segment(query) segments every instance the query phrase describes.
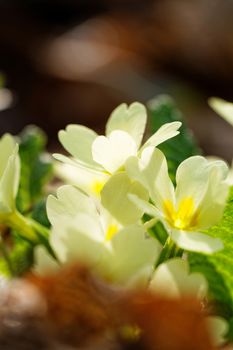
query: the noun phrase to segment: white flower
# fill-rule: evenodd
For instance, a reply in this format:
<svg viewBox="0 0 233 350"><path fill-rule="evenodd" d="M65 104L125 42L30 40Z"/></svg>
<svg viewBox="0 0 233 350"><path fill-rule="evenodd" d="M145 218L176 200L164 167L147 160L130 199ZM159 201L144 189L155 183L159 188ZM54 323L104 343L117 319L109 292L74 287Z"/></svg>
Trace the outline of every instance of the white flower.
<svg viewBox="0 0 233 350"><path fill-rule="evenodd" d="M64 182L71 185L75 186L83 190L87 194L99 200L100 193L108 179L110 175L96 171L88 169L78 165L78 164L74 165L66 163L55 162L55 175Z"/></svg>
<svg viewBox="0 0 233 350"><path fill-rule="evenodd" d="M146 146L156 146L170 138L176 136L179 132L177 131L181 125L179 121L165 124L140 148L146 124L147 118L146 109L142 104L135 102L128 107L126 104L122 104L115 109L108 120L106 127L106 136L99 136L92 130L81 125L68 125L66 129L59 132L59 137L60 141L66 150L70 153L73 158L69 158L59 154L54 154L55 158L63 162L84 167L91 173L96 172L104 174L106 182L109 177L123 168L127 159L131 156L137 156ZM90 187L96 188L100 188L97 178Z"/></svg>
<svg viewBox="0 0 233 350"><path fill-rule="evenodd" d="M186 295L190 295L199 299L203 299L207 294L208 288L208 284L205 278L202 274L198 273L190 273L188 261L180 258L173 258L159 265L156 269L150 282L149 289L154 292L174 298L181 297Z"/></svg>
<svg viewBox="0 0 233 350"><path fill-rule="evenodd" d="M8 134L4 134L0 140L0 218L15 211L15 200L18 189L19 182L20 164L18 154L18 146L15 142L13 137Z"/></svg>
<svg viewBox="0 0 233 350"><path fill-rule="evenodd" d="M144 228L136 224L124 227L117 221L102 207L97 208L94 201L79 190L71 186L67 185L58 189L57 198L53 196L49 196L47 206L48 212L48 216L52 224L52 231L50 237L50 244L55 253L62 264L78 261L83 262L99 273L104 277L113 282L122 283L138 282L138 278L143 283L148 280L153 268L153 266L158 257L161 248L159 243L145 236ZM36 271L43 273L46 269L54 269L53 261L47 257L44 249L40 247L36 249Z"/></svg>
<svg viewBox="0 0 233 350"><path fill-rule="evenodd" d="M142 152L141 159L133 157L127 161L126 168L129 176L141 182L148 189L153 204L146 202L134 195L129 195L132 201L146 213L161 220L165 225L172 239L180 248L192 251L196 251L206 253L212 253L223 248L222 244L220 240L211 237L201 232L218 222L222 216L225 205L229 187L226 181L228 170L227 165L222 161L208 162L204 157L198 156L194 156L187 159L181 163L177 170L176 177L176 190L169 177L166 159L160 150L149 147Z"/></svg>
<svg viewBox="0 0 233 350"><path fill-rule="evenodd" d="M159 265L156 269L152 277L149 287L150 291L171 298L181 298L185 296L191 296L200 300L201 301L207 296L208 290L208 285L207 281L203 275L199 273L190 273L188 261L180 258L173 258ZM213 343L216 347L224 344L226 335L229 327L226 320L218 316L208 316L206 319L207 326Z"/></svg>
<svg viewBox="0 0 233 350"><path fill-rule="evenodd" d="M137 181L131 180L125 172L121 172L113 175L108 181L101 192L101 204L110 212L113 217L117 220L124 226L125 226L139 222L143 214L143 210L140 208L128 198L128 193L133 194L145 201L149 200L148 192L143 185L142 185Z"/></svg>
<svg viewBox="0 0 233 350"><path fill-rule="evenodd" d="M214 345L219 347L225 344L226 342L226 337L229 330L229 326L227 322L224 318L217 316L208 316L207 318L206 316L207 327L209 331L212 341Z"/></svg>

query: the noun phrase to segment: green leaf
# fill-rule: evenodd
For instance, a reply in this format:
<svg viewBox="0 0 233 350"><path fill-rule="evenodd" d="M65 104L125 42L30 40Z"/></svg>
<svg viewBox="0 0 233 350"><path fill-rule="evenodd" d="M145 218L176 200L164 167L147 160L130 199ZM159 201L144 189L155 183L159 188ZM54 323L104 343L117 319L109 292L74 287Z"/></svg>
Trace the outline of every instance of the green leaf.
<svg viewBox="0 0 233 350"><path fill-rule="evenodd" d="M228 322L229 326L228 335L227 333L227 338L231 344L233 341L233 318L231 318Z"/></svg>
<svg viewBox="0 0 233 350"><path fill-rule="evenodd" d="M168 161L169 173L173 182L175 182L175 178L176 170L178 166L182 161L191 156L202 153L201 152L196 143L190 131L187 127L183 119L181 112L177 108L172 98L166 95L161 95L148 102L147 106L148 108L150 120L150 132L153 133L160 127L165 123L177 121L182 121L182 126L180 129L180 134L173 138L165 142L158 146L159 149L163 151Z"/></svg>
<svg viewBox="0 0 233 350"><path fill-rule="evenodd" d="M233 316L233 229L233 187L230 192L229 199L222 219L217 226L210 228L207 233L213 237L220 238L224 245L224 249L212 255L207 256L195 253L189 255L189 259L192 271L202 272L207 278L209 285L210 299L217 303L219 313L229 319Z"/></svg>
<svg viewBox="0 0 233 350"><path fill-rule="evenodd" d="M23 213L30 211L37 201L43 197L44 191L44 185L51 179L53 171L52 163L51 159L48 154L44 150L47 142L46 137L42 130L34 126L29 126L23 130L23 131L20 135L20 140L19 153L21 161L21 173L20 184L17 199L17 206L19 210Z"/></svg>
<svg viewBox="0 0 233 350"><path fill-rule="evenodd" d="M48 228L52 227L48 219L46 208L46 199L43 199L38 202L37 202L32 211L31 216L34 220L38 222L42 225Z"/></svg>
<svg viewBox="0 0 233 350"><path fill-rule="evenodd" d="M147 230L151 237L155 238L156 239L163 245L165 245L166 241L168 237L168 234L162 222L158 221L160 222L156 222L156 223L154 226ZM142 218L143 223L148 222L152 219L149 215L145 214L144 214Z"/></svg>

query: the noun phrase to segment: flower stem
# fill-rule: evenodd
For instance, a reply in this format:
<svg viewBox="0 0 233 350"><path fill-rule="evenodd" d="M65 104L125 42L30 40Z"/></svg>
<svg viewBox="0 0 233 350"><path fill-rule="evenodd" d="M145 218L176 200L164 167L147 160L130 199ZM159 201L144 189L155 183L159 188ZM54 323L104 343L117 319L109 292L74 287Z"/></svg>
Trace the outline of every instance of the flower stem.
<svg viewBox="0 0 233 350"><path fill-rule="evenodd" d="M17 231L24 238L34 244L38 244L39 243L44 245L53 258L57 260L56 255L49 243L49 229L31 218L26 217L16 210L10 214L3 218L0 217L0 222ZM3 243L0 242L0 250L3 246ZM6 253L4 250L3 254Z"/></svg>
<svg viewBox="0 0 233 350"><path fill-rule="evenodd" d="M2 239L2 237L0 237L0 249L2 253L2 255L8 267L9 272L11 276L14 276L14 271L11 260L10 259L8 252Z"/></svg>
<svg viewBox="0 0 233 350"><path fill-rule="evenodd" d="M38 234L44 238L44 239L48 239L49 235L49 229L48 229L39 223L32 219L24 216L20 213L17 211L15 211L9 215L5 218L4 223L8 226L18 231L22 237L23 237L30 241L34 242L38 242Z"/></svg>
<svg viewBox="0 0 233 350"><path fill-rule="evenodd" d="M176 254L177 248L175 244L172 240L170 236L169 236L166 241L164 246L162 250L158 260L155 265L155 269L157 267L164 262L176 256Z"/></svg>
<svg viewBox="0 0 233 350"><path fill-rule="evenodd" d="M8 226L15 230L19 232L21 236L33 242L37 241L38 240L37 235L34 229L30 220L17 211L14 211L14 212L7 216L4 223Z"/></svg>

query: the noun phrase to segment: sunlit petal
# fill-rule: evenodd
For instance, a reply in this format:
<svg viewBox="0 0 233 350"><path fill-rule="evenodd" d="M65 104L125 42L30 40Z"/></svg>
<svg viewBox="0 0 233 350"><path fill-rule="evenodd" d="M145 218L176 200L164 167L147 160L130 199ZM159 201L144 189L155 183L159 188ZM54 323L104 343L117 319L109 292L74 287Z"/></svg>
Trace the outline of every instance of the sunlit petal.
<svg viewBox="0 0 233 350"><path fill-rule="evenodd" d="M47 200L47 211L48 217L52 225L56 225L61 221L67 218L73 218L79 213L86 212L91 216L96 217L97 213L95 205L91 198L86 195L82 192L76 188L70 185L66 185L59 188L57 192L57 197L50 195Z"/></svg>
<svg viewBox="0 0 233 350"><path fill-rule="evenodd" d="M80 125L68 125L65 130L61 130L59 133L59 139L65 149L78 161L82 164L97 169L101 169L99 165L95 163L92 157L92 145L94 141L98 135L92 130L84 126Z"/></svg>
<svg viewBox="0 0 233 350"><path fill-rule="evenodd" d="M71 218L68 217L57 222L53 227L50 236L50 243L58 258L63 263L67 263L77 261L88 263L89 260L96 263L99 258L100 252L104 247L105 236L99 221L98 219L85 212L79 212Z"/></svg>
<svg viewBox="0 0 233 350"><path fill-rule="evenodd" d="M150 283L150 290L157 293L171 297L181 297L187 295L191 295L201 299L206 296L208 288L207 282L205 278L202 274L198 273L189 273L189 265L187 261L183 259L179 258L174 258L163 263L157 267L153 276Z"/></svg>
<svg viewBox="0 0 233 350"><path fill-rule="evenodd" d="M70 164L57 162L55 165L55 175L66 183L76 186L81 189L90 196L99 197L102 189L105 184L109 178L109 175L105 174L106 173L96 171L90 168L85 168L80 166L76 164Z"/></svg>
<svg viewBox="0 0 233 350"><path fill-rule="evenodd" d="M146 124L147 118L147 114L145 106L137 102L133 102L129 107L125 104L119 105L112 113L107 123L106 128L106 135L109 136L113 130L121 130L127 132L134 140L138 148L139 148L142 140Z"/></svg>
<svg viewBox="0 0 233 350"><path fill-rule="evenodd" d="M125 172L124 172L113 175L104 187L101 193L101 198L102 204L120 223L124 225L128 225L132 224L136 222L140 219L144 212L139 208L131 201L129 200L128 195L130 193L134 194L138 197L144 200L148 200L148 192L139 182L130 180L128 176Z"/></svg>
<svg viewBox="0 0 233 350"><path fill-rule="evenodd" d="M131 156L136 155L137 151L136 145L133 139L129 134L124 131L116 130L111 133L108 137L102 136L97 137L93 143L92 148L92 153L94 161L102 166L107 171L110 173L113 173L118 170L124 165L126 160Z"/></svg>
<svg viewBox="0 0 233 350"><path fill-rule="evenodd" d="M211 254L220 250L223 249L223 244L221 240L216 238L211 237L206 234L200 233L201 232L185 231L177 230L173 229L171 235L172 238L177 245L177 246L181 248L189 251L193 251L207 254Z"/></svg>
<svg viewBox="0 0 233 350"><path fill-rule="evenodd" d="M144 214L147 214L153 217L154 218L161 218L161 212L153 205L149 203L149 202L142 199L135 195L135 194L130 193L129 192L128 197Z"/></svg>
<svg viewBox="0 0 233 350"><path fill-rule="evenodd" d="M156 240L146 237L143 229L141 226L133 225L122 230L117 234L116 234L112 240L112 250L113 252L109 261L108 260L109 268L108 272L109 276L109 279L122 283L127 281L140 271L147 270L148 274L147 278L149 279L149 277L152 271L153 265L157 260L161 249L161 245ZM143 279L145 282L145 275Z"/></svg>
<svg viewBox="0 0 233 350"><path fill-rule="evenodd" d="M228 168L225 162L219 160L214 162L211 162L210 166L210 170L208 186L207 190L203 199L198 208L199 212L198 217L199 224L199 228L204 229L208 228L213 225L219 222L223 214L229 190L229 185L226 180L228 175Z"/></svg>
<svg viewBox="0 0 233 350"><path fill-rule="evenodd" d="M196 208L198 206L205 194L207 190L208 186L209 175L208 162L204 157L198 156L194 156L187 159L181 163L177 170L176 177L176 181L177 185L176 189L176 193L177 203L185 197L193 198L194 202Z"/></svg>
<svg viewBox="0 0 233 350"><path fill-rule="evenodd" d="M210 107L218 114L230 124L233 126L233 103L229 102L226 101L220 98L212 97L214 98L210 98L208 102L209 102Z"/></svg>
<svg viewBox="0 0 233 350"><path fill-rule="evenodd" d="M172 183L169 177L168 172L167 162L165 156L159 149L151 147L146 147L143 151L140 159L136 159L135 157L131 157L126 163L126 170L129 176L130 177L139 181L147 188L153 201L155 205L159 210L163 211L164 200L170 200L173 204L175 199L174 194L174 188Z"/></svg>
<svg viewBox="0 0 233 350"><path fill-rule="evenodd" d="M141 150L145 149L146 147L153 146L155 147L167 140L174 137L179 134L179 133L178 129L181 127L182 123L178 121L175 122L167 123L161 126L146 142L143 146Z"/></svg>
<svg viewBox="0 0 233 350"><path fill-rule="evenodd" d="M9 157L6 164L5 165L5 170L4 170L0 179L0 211L5 213L13 211L15 208L15 200L18 189L20 172L20 165L18 153L18 145L15 145L12 153Z"/></svg>

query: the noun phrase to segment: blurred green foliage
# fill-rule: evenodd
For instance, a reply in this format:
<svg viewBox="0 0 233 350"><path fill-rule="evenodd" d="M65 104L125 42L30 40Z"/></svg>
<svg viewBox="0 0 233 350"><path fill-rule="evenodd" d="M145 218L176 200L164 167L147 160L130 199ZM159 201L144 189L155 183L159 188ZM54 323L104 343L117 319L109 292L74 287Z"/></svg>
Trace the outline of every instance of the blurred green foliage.
<svg viewBox="0 0 233 350"><path fill-rule="evenodd" d="M150 133L152 134L158 130L163 124L176 121L181 121L182 125L180 129L180 134L169 140L159 145L158 148L166 155L168 163L169 173L171 178L174 183L175 179L176 170L180 163L187 158L191 156L196 155L202 153L196 142L190 130L188 129L182 114L178 109L175 104L175 103L171 97L166 95L161 95L148 102L147 106L149 113Z"/></svg>

